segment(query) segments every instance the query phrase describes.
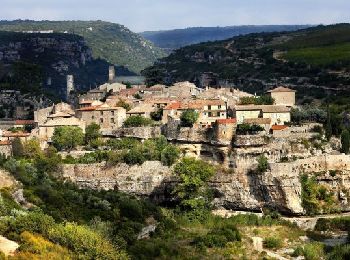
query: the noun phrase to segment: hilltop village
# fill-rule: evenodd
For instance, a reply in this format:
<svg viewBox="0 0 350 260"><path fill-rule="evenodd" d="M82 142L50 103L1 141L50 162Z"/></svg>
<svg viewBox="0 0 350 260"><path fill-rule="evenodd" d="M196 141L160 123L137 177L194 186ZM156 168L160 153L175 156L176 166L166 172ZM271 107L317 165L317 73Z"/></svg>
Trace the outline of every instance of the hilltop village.
<svg viewBox="0 0 350 260"><path fill-rule="evenodd" d="M18 131L12 136L24 138L37 138L40 142L42 148L47 148L51 142L52 136L56 127L67 126L75 126L81 128L85 133L85 128L92 123L98 124L104 138L120 137L124 135L132 136L126 129L125 121L142 118L138 125L131 125L134 127L162 128L162 130L171 128L175 125L197 129L200 133L204 128L207 132L215 128L227 128L227 133L223 130L214 139L218 142L230 143L233 139L237 125L259 126L268 134L278 131L286 131L291 120L290 109L295 106L295 91L284 87L278 87L269 91L267 95L269 104L257 105L251 102L260 98L232 88L198 88L190 82L180 82L171 86L159 85L148 87L144 85L125 85L121 83L114 83L115 79L114 68L111 67L109 73L109 82L89 91L85 94L73 98L74 86L74 80L72 76L67 76L67 103L61 102L45 108L36 110L34 114L34 121L28 120L19 120L12 122L14 127L19 129L29 125L33 128L31 132ZM196 119L186 125L181 120L183 114L193 112ZM11 141L11 136L6 130L2 134L2 141ZM137 133L134 137L138 138Z"/></svg>
<svg viewBox="0 0 350 260"><path fill-rule="evenodd" d="M61 147L59 152L62 158L71 158L82 163L64 165L59 176L75 182L82 187L111 190L117 186L119 190L142 196L153 196L159 202L163 202L170 198L167 194L171 181L171 165L181 157L190 157L203 160L217 166L217 173L211 183L219 195L213 202L215 206L238 210L259 211L266 206L274 208L287 214L303 214L307 211L301 197L302 185L299 177L303 174L319 172L318 181L328 189L336 198L332 206L339 210L350 210L347 193L342 192L348 188L347 176L349 157L341 152L340 140L333 136L328 142L325 138L323 125L314 121L298 123L292 121L291 111L297 109L296 100L296 91L282 86L274 87L261 96L252 95L233 88L199 88L189 82L180 82L170 86L160 85L150 86L116 83L114 68L110 66L108 82L79 96L74 93L74 80L72 76L67 76L67 103L62 102L35 111L33 120L16 120L10 125L2 125L0 146L3 154L11 155L15 140L25 143L29 140L37 140L44 151L56 143L59 131L66 127L72 127L87 135L93 128L98 136L94 142L86 143L78 142L65 148ZM146 140L157 140L161 137L176 147L158 155L152 155L158 149L156 143L154 147ZM106 167L105 160L114 160L118 163L127 163L122 167ZM112 159L98 155L102 152L120 150ZM137 150L131 140L136 140L146 144ZM317 212L324 213L328 209L320 207ZM124 142L131 142L129 145L119 145ZM257 172L264 173L252 175Z"/></svg>

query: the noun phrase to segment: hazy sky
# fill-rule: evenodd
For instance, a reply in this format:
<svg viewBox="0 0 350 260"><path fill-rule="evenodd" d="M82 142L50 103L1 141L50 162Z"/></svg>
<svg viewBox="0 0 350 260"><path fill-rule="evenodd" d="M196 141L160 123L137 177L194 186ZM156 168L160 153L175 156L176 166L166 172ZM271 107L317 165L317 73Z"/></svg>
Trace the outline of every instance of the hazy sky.
<svg viewBox="0 0 350 260"><path fill-rule="evenodd" d="M222 26L252 24L325 24L344 22L350 22L350 0L98 0L0 0L0 20L4 19L65 20L102 20L120 23L137 32L148 30L183 28L195 26Z"/></svg>

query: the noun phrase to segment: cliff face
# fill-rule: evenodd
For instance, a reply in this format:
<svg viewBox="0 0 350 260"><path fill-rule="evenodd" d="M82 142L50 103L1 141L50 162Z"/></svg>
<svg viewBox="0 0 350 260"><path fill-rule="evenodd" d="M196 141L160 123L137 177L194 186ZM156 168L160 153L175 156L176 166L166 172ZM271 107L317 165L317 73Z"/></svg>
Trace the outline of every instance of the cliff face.
<svg viewBox="0 0 350 260"><path fill-rule="evenodd" d="M264 207L272 208L287 214L300 215L304 213L301 196L302 190L300 179L301 174L317 175L317 182L329 188L339 200L342 211L350 211L350 200L349 196L350 186L350 157L346 155L323 155L288 163L272 163L268 171L260 174L251 172L242 173L234 172L218 172L209 184L214 190L215 198L213 202L214 206L228 209L239 210L259 211ZM103 189L117 189L121 191L139 196L147 196L160 203L172 201L171 191L177 181L176 176L172 176L172 169L163 165L159 162L146 162L142 165L130 166L125 164L109 167L105 164L81 165L63 165L60 176L76 183L82 188ZM332 177L329 172L337 171L337 175Z"/></svg>
<svg viewBox="0 0 350 260"><path fill-rule="evenodd" d="M10 77L20 80L18 84L13 84L12 89L19 90L26 93L37 91L39 86L43 86L46 90L50 90L54 91L57 97L57 91L64 97L66 85L66 75L72 74L75 78L74 80L76 88L81 90L87 89L92 85L100 84L107 80L107 74L109 63L103 60L93 58L91 49L87 46L84 38L79 36L65 33L29 33L7 32L0 32L0 63L6 64L4 71L0 68L0 83L5 82L14 82L7 79ZM22 80L28 78L28 83L26 86L24 80Z"/></svg>

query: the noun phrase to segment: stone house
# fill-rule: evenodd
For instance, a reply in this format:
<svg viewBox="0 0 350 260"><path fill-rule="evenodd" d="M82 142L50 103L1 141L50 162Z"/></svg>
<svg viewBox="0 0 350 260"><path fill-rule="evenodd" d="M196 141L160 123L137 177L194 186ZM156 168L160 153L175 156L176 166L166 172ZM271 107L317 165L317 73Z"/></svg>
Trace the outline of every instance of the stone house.
<svg viewBox="0 0 350 260"><path fill-rule="evenodd" d="M105 103L101 105L95 106L85 107L81 108L76 111L77 118L85 122L86 125L90 125L91 123L95 123L101 126L101 130L112 130L121 127L126 118L126 111L124 108L120 107L111 106Z"/></svg>
<svg viewBox="0 0 350 260"><path fill-rule="evenodd" d="M34 112L34 120L36 128L32 131L31 136L32 137L38 138L42 147L43 148L47 147L47 144L50 143L55 129L56 127L65 126L75 126L81 128L85 133L85 122L75 117L75 112L69 104L65 103L59 103L50 107L38 110Z"/></svg>
<svg viewBox="0 0 350 260"><path fill-rule="evenodd" d="M278 87L276 88L271 90L267 92L275 101L275 105L281 105L291 107L295 106L296 100L295 96L296 92L297 91L284 87Z"/></svg>
<svg viewBox="0 0 350 260"><path fill-rule="evenodd" d="M127 115L127 117L134 116L141 116L147 118L151 118L151 113L156 111L157 110L152 104L148 103L143 103L139 105L130 110L126 113Z"/></svg>
<svg viewBox="0 0 350 260"><path fill-rule="evenodd" d="M238 105L234 107L235 116L238 124L243 124L246 119L253 119L264 118L271 119L270 125L283 125L291 121L290 108L285 106L269 105Z"/></svg>
<svg viewBox="0 0 350 260"><path fill-rule="evenodd" d="M168 120L168 116L175 118L180 118L182 113L187 110L192 109L199 113L199 117L197 123L204 127L210 126L214 124L218 120L227 118L227 106L225 102L221 100L215 99L217 100L191 100L179 102L175 102L170 104L163 109L163 115L162 122L166 124Z"/></svg>

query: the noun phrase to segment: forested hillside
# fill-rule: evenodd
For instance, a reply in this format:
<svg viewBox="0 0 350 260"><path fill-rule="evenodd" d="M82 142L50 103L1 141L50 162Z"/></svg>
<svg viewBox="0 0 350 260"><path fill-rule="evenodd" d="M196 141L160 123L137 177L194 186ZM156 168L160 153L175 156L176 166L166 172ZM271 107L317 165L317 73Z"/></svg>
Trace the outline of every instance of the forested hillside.
<svg viewBox="0 0 350 260"><path fill-rule="evenodd" d="M130 70L137 73L141 70L150 65L159 58L165 55L163 51L137 34L132 32L124 26L117 24L101 21L39 21L17 20L15 21L0 21L0 30L7 31L17 31L21 32L26 31L32 31L53 30L53 32L76 34L82 36L86 41L88 47L92 49L93 58L100 58L119 66L125 66Z"/></svg>
<svg viewBox="0 0 350 260"><path fill-rule="evenodd" d="M147 78L149 84L159 83L168 83L185 80L189 80L201 85L203 76L210 72L215 78L215 84L235 86L246 91L261 93L267 89L277 85L285 85L297 89L300 96L311 95L320 98L350 90L350 65L349 46L350 24L339 24L328 26L320 26L293 32L282 32L251 34L244 36L239 36L223 41L209 42L185 47L176 51L168 57L161 60L153 66L145 70L144 74Z"/></svg>

